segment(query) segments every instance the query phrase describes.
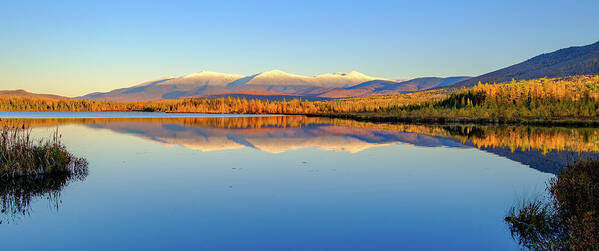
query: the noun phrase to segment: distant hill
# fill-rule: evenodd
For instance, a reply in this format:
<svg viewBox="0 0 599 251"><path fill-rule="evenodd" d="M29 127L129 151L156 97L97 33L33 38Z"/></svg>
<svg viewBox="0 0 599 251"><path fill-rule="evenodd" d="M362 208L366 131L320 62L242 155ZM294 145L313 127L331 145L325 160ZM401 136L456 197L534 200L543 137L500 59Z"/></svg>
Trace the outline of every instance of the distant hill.
<svg viewBox="0 0 599 251"><path fill-rule="evenodd" d="M548 77L560 77L574 75L595 74L599 74L599 42L585 46L571 47L544 54L537 56L518 64L463 81L456 83L452 87L472 86L476 85L479 81L485 83L497 83L509 81L513 79L518 80Z"/></svg>
<svg viewBox="0 0 599 251"><path fill-rule="evenodd" d="M398 83L387 81L382 81L378 80L366 82L352 87L347 89L371 88L375 88L372 90L377 93L391 92L392 93L402 93L411 92L430 89L435 88L445 87L456 83L465 80L472 78L470 77L461 76L459 77L450 77L446 78L432 77L417 78L400 82Z"/></svg>
<svg viewBox="0 0 599 251"><path fill-rule="evenodd" d="M470 78L468 77L461 76L459 77L449 77L445 78L433 77L417 78L400 82L384 80L375 80L369 81L353 86L345 88L338 88L329 90L318 95L320 97L334 98L353 97L391 94L406 93L437 88L445 87Z"/></svg>
<svg viewBox="0 0 599 251"><path fill-rule="evenodd" d="M322 100L332 98L339 98L411 92L449 85L467 78L463 77L447 78L422 78L403 81L368 76L357 71L323 74L310 77L287 73L279 70L272 70L248 76L204 71L179 77L166 77L146 82L127 88L116 89L105 93L92 93L78 98L97 100L124 101L136 101L170 99L190 97L205 97L210 98L231 96L238 97L279 100L283 99L302 98L309 100Z"/></svg>
<svg viewBox="0 0 599 251"><path fill-rule="evenodd" d="M443 78L433 77L417 78L401 82L402 85L400 89L405 92L424 90L449 86L461 81L463 81L472 78L465 76L458 76L456 77L451 77Z"/></svg>
<svg viewBox="0 0 599 251"><path fill-rule="evenodd" d="M44 94L38 94L25 91L25 90L20 89L18 90L4 90L0 91L0 97L16 96L21 97L28 97L41 98L62 99L67 99L67 97L59 96L60 95Z"/></svg>

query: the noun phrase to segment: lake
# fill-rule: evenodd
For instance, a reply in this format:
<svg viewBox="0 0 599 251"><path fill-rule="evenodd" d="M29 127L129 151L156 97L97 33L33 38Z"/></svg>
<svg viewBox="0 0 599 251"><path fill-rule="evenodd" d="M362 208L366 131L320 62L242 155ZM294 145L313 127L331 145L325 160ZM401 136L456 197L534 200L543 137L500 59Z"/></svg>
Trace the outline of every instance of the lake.
<svg viewBox="0 0 599 251"><path fill-rule="evenodd" d="M6 124L30 127L35 138L49 137L57 128L70 152L89 160L88 175L80 180L45 180L34 186L20 187L6 183L0 187L4 207L12 207L6 202L18 194L28 203L21 213L0 212L2 248L6 250L36 249L60 250L66 247L87 250L175 249L298 250L400 250L411 249L474 250L519 250L503 220L511 206L524 199L545 195L546 182L570 162L578 158L597 157L599 150L599 130L594 128L544 128L540 127L377 124L347 120L293 116L250 116L138 113L0 113L0 121Z"/></svg>

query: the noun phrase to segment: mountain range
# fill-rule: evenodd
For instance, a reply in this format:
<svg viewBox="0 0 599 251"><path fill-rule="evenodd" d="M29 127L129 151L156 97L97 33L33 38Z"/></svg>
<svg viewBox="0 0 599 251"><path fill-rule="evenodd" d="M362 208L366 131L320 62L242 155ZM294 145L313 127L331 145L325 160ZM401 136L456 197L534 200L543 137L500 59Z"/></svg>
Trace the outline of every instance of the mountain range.
<svg viewBox="0 0 599 251"><path fill-rule="evenodd" d="M310 100L322 100L335 98L358 97L404 93L441 88L457 88L473 86L479 82L488 83L500 83L515 80L588 74L599 74L599 42L596 43L584 46L571 47L540 55L520 63L475 77L468 77L464 76L443 78L433 77L416 78L407 80L399 80L368 76L356 71L324 74L313 76L305 76L287 73L279 70L272 70L247 76L236 74L232 74L203 71L178 77L165 77L149 81L126 88L117 89L107 92L100 92L92 93L75 98L93 100L126 101L139 101L196 97L214 98L230 96L244 98L277 100L299 98ZM0 96L14 96L63 98L57 95L29 93L23 90L0 91Z"/></svg>
<svg viewBox="0 0 599 251"><path fill-rule="evenodd" d="M127 88L118 89L103 93L92 93L78 98L98 100L125 101L172 99L191 97L215 97L228 96L276 99L301 97L310 100L319 100L324 99L402 93L447 86L469 77L433 78L421 78L404 81L368 76L357 71L323 74L310 77L287 73L279 70L272 70L248 76L204 71L179 77L166 77L146 82Z"/></svg>

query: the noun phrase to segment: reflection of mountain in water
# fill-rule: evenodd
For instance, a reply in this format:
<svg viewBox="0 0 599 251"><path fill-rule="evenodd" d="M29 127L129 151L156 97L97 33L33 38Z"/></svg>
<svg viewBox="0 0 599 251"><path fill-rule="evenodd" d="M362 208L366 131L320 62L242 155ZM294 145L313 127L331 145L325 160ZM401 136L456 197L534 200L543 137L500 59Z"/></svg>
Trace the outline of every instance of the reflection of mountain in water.
<svg viewBox="0 0 599 251"><path fill-rule="evenodd" d="M321 123L313 123L295 127L284 127L270 126L258 128L251 127L237 128L221 128L209 126L190 126L172 123L147 123L142 121L119 122L89 125L95 128L104 128L123 133L132 134L161 143L171 145L178 145L188 148L206 152L219 150L236 149L247 147L270 153L281 153L291 150L311 147L320 149L356 153L372 147L401 143L407 143L419 146L426 146L431 147L435 146L462 147L462 144L448 139L409 132L377 130L343 126Z"/></svg>
<svg viewBox="0 0 599 251"><path fill-rule="evenodd" d="M599 143L597 129L591 128L563 128L515 127L511 126L497 127L444 126L443 129L449 132L454 137L461 140L464 145L476 147L484 151L492 153L529 166L534 169L544 172L556 174L562 171L565 166L578 160L583 159L599 159L599 153L596 151Z"/></svg>
<svg viewBox="0 0 599 251"><path fill-rule="evenodd" d="M545 153L539 150L528 150L524 151L518 149L513 151L507 148L480 147L481 150L492 153L529 166L542 172L557 174L563 170L563 168L569 164L581 159L599 159L599 154L586 152L580 153L569 151L553 151Z"/></svg>
<svg viewBox="0 0 599 251"><path fill-rule="evenodd" d="M565 164L580 158L599 158L599 130L595 128L527 127L511 126L442 126L395 124L380 124L360 122L351 120L330 119L299 116L265 117L158 118L154 119L67 119L26 120L30 126L43 126L70 123L80 123L95 128L105 128L116 132L135 135L161 144L176 145L205 152L212 151L243 148L247 147L270 153L280 153L291 150L310 147L319 149L357 153L373 147L395 144L407 144L426 147L475 147L524 164L543 172L558 173Z"/></svg>

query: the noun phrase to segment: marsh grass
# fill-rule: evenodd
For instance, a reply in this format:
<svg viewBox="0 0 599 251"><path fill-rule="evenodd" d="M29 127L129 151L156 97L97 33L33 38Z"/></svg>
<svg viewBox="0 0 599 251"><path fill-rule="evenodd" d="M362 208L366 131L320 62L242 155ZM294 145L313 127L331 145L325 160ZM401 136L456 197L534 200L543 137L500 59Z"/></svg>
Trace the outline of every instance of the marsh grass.
<svg viewBox="0 0 599 251"><path fill-rule="evenodd" d="M4 180L7 179L25 176L35 176L62 173L74 173L78 167L87 165L86 159L78 158L69 153L61 140L60 135L56 129L50 139L40 140L34 140L31 136L31 131L24 126L12 126L4 125L0 130L0 179Z"/></svg>
<svg viewBox="0 0 599 251"><path fill-rule="evenodd" d="M558 241L560 238L560 233L558 223L555 218L555 213L552 206L540 200L531 200L529 201L522 201L522 203L511 208L505 219L509 226L510 231L513 238L518 241L519 245L535 250L552 250L556 249L560 246Z"/></svg>
<svg viewBox="0 0 599 251"><path fill-rule="evenodd" d="M583 160L570 165L549 182L550 201L546 202L538 200L529 201L512 208L505 218L513 237L524 247L535 250L599 250L599 160Z"/></svg>
<svg viewBox="0 0 599 251"><path fill-rule="evenodd" d="M35 141L31 136L31 131L23 125L15 126L5 122L0 131L0 224L7 223L31 213L31 202L36 198L46 198L52 207L58 209L60 202L60 193L71 181L82 181L88 175L87 162L84 158L78 158L69 153L61 140L60 135L56 129L49 139Z"/></svg>

